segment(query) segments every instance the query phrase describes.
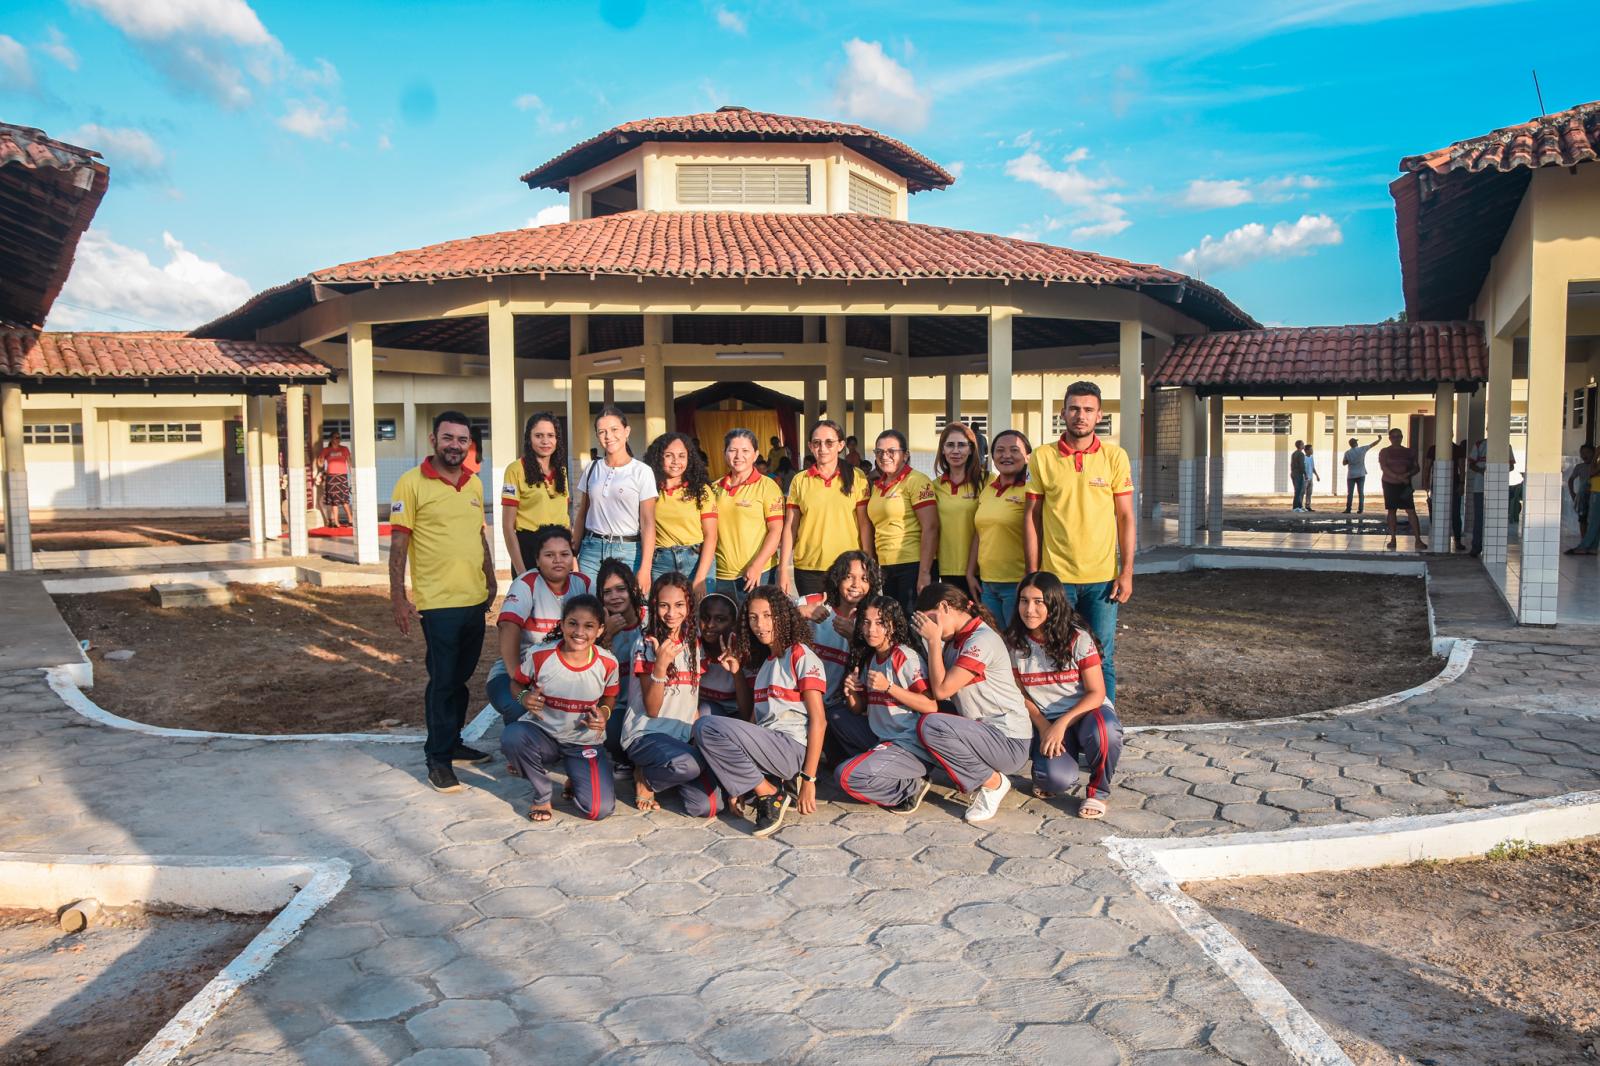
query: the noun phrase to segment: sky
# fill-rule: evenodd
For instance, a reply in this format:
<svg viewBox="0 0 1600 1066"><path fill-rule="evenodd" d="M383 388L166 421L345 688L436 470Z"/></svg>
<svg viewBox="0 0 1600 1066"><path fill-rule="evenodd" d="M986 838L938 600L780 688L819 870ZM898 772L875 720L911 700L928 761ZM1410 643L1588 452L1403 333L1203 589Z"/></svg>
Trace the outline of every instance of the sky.
<svg viewBox="0 0 1600 1066"><path fill-rule="evenodd" d="M518 176L580 141L628 119L711 110L720 105L859 122L905 141L958 176L953 187L912 197L911 220L1032 239L1175 268L1206 279L1263 323L1301 325L1380 321L1402 309L1390 182L1399 159L1541 114L1529 60L1537 54L1545 112L1600 98L1600 74L1584 48L1507 48L1505 42L1549 40L1550 27L1587 25L1587 3L1472 0L1147 0L1093 4L736 0L305 4L227 0L11 0L0 22L0 117L103 152L112 183L47 326L56 329L190 328L235 307L255 292L337 263L466 236L565 220L564 197L521 185Z"/></svg>

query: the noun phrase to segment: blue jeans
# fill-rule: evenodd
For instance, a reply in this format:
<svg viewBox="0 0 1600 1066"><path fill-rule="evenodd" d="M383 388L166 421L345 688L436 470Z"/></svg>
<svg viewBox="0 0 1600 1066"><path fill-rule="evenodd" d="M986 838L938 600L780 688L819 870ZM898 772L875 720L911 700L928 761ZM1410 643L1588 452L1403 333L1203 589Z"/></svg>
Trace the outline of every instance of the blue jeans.
<svg viewBox="0 0 1600 1066"><path fill-rule="evenodd" d="M707 593L717 592L733 598L736 604L742 606L747 597L742 576L732 579L722 579L713 575L707 581ZM761 575L758 585L776 585L776 571L774 567Z"/></svg>
<svg viewBox="0 0 1600 1066"><path fill-rule="evenodd" d="M1113 702L1115 689L1114 646L1117 616L1119 604L1109 598L1115 581L1083 584L1065 584L1064 588L1070 604L1082 617L1100 646L1107 701Z"/></svg>
<svg viewBox="0 0 1600 1066"><path fill-rule="evenodd" d="M426 734L424 753L427 766L450 765L452 751L460 744L470 694L467 684L476 669L482 652L486 629L485 612L487 603L468 606L427 609L420 612L422 634L425 640L427 681L424 695Z"/></svg>
<svg viewBox="0 0 1600 1066"><path fill-rule="evenodd" d="M591 533L585 536L579 551L578 570L591 579L595 593L599 593L598 571L602 562L609 558L619 559L628 565L637 575L641 548L639 541L623 541Z"/></svg>
<svg viewBox="0 0 1600 1066"><path fill-rule="evenodd" d="M1002 628L1009 626L1012 620L1017 599L1018 582L1002 582L980 581L980 601L996 619Z"/></svg>
<svg viewBox="0 0 1600 1066"><path fill-rule="evenodd" d="M699 564L702 545L690 546L656 547L650 575L652 583L665 573L676 572L693 581L694 576Z"/></svg>
<svg viewBox="0 0 1600 1066"><path fill-rule="evenodd" d="M1304 506L1307 483L1303 475L1298 476L1290 475L1293 487L1293 508L1297 510Z"/></svg>

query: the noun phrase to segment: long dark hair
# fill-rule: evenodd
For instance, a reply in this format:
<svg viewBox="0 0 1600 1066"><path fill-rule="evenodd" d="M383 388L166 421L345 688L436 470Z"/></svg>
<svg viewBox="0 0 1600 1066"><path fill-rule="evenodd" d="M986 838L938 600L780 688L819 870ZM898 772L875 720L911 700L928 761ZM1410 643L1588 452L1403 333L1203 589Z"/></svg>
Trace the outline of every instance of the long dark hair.
<svg viewBox="0 0 1600 1066"><path fill-rule="evenodd" d="M875 652L866 642L862 632L862 624L868 609L877 609L890 631L890 648L903 644L915 648L914 635L900 602L892 597L875 594L864 600L857 611L855 627L851 641L849 662L846 676L856 676L862 667Z"/></svg>
<svg viewBox="0 0 1600 1066"><path fill-rule="evenodd" d="M658 609L659 596L665 588L679 588L684 594L688 609L686 618L679 628L679 638L688 651L691 674L697 674L699 665L699 645L698 606L692 583L689 578L675 571L669 571L656 578L651 587L648 604L648 610L642 636L655 639L659 643L670 635ZM667 675L669 679L676 677L676 662L668 665Z"/></svg>
<svg viewBox="0 0 1600 1066"><path fill-rule="evenodd" d="M824 599L829 607L838 610L843 602L841 586L843 581L848 575L852 563L861 563L869 586L867 596L863 598L863 603L879 594L883 588L883 576L881 566L863 551L855 550L840 554L826 572L824 578Z"/></svg>
<svg viewBox="0 0 1600 1066"><path fill-rule="evenodd" d="M837 457L837 469L841 492L848 497L852 494L857 470L855 466L847 460L844 447L846 439L843 426L831 419L822 419L812 424L808 436L814 436L818 429L831 429L840 441ZM812 454L809 466L815 467L815 456Z"/></svg>
<svg viewBox="0 0 1600 1066"><path fill-rule="evenodd" d="M574 596L563 603L559 621L563 623L567 617L579 610L589 610L603 627L605 615L604 607L598 597L586 593ZM545 643L559 643L563 636L559 622L546 638Z"/></svg>
<svg viewBox="0 0 1600 1066"><path fill-rule="evenodd" d="M547 475L540 467L539 459L533 451L530 441L531 430L540 423L548 421L556 429L557 447L549 458L550 471L549 476L555 496L567 494L567 444L560 431L560 424L555 415L547 411L539 411L529 416L523 427L521 459L525 481L530 485L543 484Z"/></svg>
<svg viewBox="0 0 1600 1066"><path fill-rule="evenodd" d="M806 643L811 634L810 628L791 599L774 586L760 586L750 592L739 612L734 638L734 650L742 665L747 669L758 666L766 657L775 657L797 644ZM774 644L769 647L758 643L750 629L749 618L751 604L758 601L766 602L772 611L774 626Z"/></svg>
<svg viewBox="0 0 1600 1066"><path fill-rule="evenodd" d="M962 590L953 585L938 580L925 586L915 599L915 609L920 612L932 611L941 603L947 604L953 609L976 616L998 633L1002 628L989 610Z"/></svg>
<svg viewBox="0 0 1600 1066"><path fill-rule="evenodd" d="M1018 586L1018 598L1024 589L1037 589L1042 596L1047 613L1040 642L1046 653L1058 667L1064 667L1072 661L1072 648L1078 632L1088 633L1093 641L1092 631L1069 603L1063 584L1052 572L1038 571L1025 576ZM1019 655L1029 653L1030 632L1020 619L1020 612L1015 612L1004 634L1007 644Z"/></svg>
<svg viewBox="0 0 1600 1066"><path fill-rule="evenodd" d="M663 459L666 448L673 442L681 442L687 455L687 463L683 476L683 486L687 498L699 505L705 504L710 487L710 480L706 464L688 435L678 432L669 432L658 436L648 447L643 460L651 469L654 475L658 494L665 494L668 478L664 470Z"/></svg>
<svg viewBox="0 0 1600 1066"><path fill-rule="evenodd" d="M934 465L937 473L948 478L951 473L951 469L943 451L947 438L953 433L960 433L969 442L969 455L963 470L962 492L969 498L975 497L982 489L981 478L983 470L978 451L978 441L975 433L966 422L949 422L939 436Z"/></svg>
<svg viewBox="0 0 1600 1066"><path fill-rule="evenodd" d="M608 558L603 560L597 570L593 593L597 598L602 595L607 579L612 576L617 576L622 580L628 591L630 604L636 615L643 617L643 602L637 586L636 574L625 562L616 558Z"/></svg>

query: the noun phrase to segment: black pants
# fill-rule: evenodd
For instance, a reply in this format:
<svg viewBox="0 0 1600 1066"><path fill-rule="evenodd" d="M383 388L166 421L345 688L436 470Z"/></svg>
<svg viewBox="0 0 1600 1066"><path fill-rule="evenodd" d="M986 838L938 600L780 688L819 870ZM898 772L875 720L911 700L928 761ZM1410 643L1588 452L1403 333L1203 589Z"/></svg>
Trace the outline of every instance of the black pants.
<svg viewBox="0 0 1600 1066"><path fill-rule="evenodd" d="M460 743L469 699L468 683L479 663L486 630L485 603L471 606L429 609L421 612L421 625L426 646L426 667L429 679L425 691L425 719L427 731L424 752L428 766L449 764L451 751Z"/></svg>
<svg viewBox="0 0 1600 1066"><path fill-rule="evenodd" d="M901 602L908 619L915 610L915 602L917 595L917 581L920 564L916 562L887 565L882 567L884 578L883 594ZM936 574L933 579L937 580Z"/></svg>
<svg viewBox="0 0 1600 1066"><path fill-rule="evenodd" d="M535 540L536 530L525 530L519 529L515 531L516 538L523 561L523 572L535 568L536 561L535 554Z"/></svg>
<svg viewBox="0 0 1600 1066"><path fill-rule="evenodd" d="M825 589L826 570L806 570L795 568L794 573L795 588L797 593L802 596L824 593Z"/></svg>

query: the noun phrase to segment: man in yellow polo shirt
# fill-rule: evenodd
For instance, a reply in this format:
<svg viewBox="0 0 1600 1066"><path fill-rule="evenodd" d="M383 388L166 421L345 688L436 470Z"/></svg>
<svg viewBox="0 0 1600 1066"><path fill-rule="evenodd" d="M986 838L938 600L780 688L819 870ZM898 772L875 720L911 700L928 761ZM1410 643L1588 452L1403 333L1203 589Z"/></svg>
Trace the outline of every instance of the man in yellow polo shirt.
<svg viewBox="0 0 1600 1066"><path fill-rule="evenodd" d="M464 745L460 739L469 699L468 682L478 666L486 630L485 616L497 594L497 582L486 530L482 483L462 466L472 442L467 416L453 410L435 416L432 436L433 455L398 478L391 503L390 590L395 622L402 634L409 634L412 618L419 618L426 646L425 718L427 733L424 749L429 783L436 791L453 792L462 789L451 764L488 762L490 755ZM407 598L405 576L410 562L415 605Z"/></svg>
<svg viewBox="0 0 1600 1066"><path fill-rule="evenodd" d="M1023 548L1028 571L1046 570L1060 579L1073 606L1084 619L1100 646L1107 700L1113 699L1115 689L1114 646L1118 605L1131 597L1137 535L1130 461L1120 446L1103 443L1095 432L1101 416L1101 394L1094 382L1078 381L1068 387L1062 411L1065 432L1053 446L1044 446L1031 454Z"/></svg>

